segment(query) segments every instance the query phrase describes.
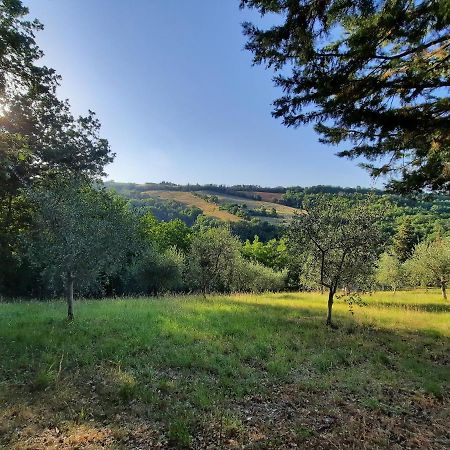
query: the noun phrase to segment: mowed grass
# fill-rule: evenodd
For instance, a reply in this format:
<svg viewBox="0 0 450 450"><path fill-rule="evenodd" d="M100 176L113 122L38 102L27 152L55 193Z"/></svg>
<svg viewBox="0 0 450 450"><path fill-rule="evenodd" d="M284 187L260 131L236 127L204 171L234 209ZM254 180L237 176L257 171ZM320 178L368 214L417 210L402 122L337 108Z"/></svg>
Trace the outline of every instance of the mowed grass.
<svg viewBox="0 0 450 450"><path fill-rule="evenodd" d="M246 204L249 208L254 209L261 208L265 208L269 210L275 208L278 214L283 218L292 218L299 210L295 208L275 203L269 201L259 200L255 200L244 197L240 197L236 195L232 195L220 193L213 191L204 191L201 193L205 193L209 195L216 195L218 198L220 203L233 203Z"/></svg>
<svg viewBox="0 0 450 450"><path fill-rule="evenodd" d="M450 305L442 300L437 291L378 293L366 297L367 307L355 307L353 317L344 302L336 301L335 317L339 330L325 328L326 296L314 293L215 296L205 299L191 296L179 297L77 301L74 323L66 323L64 302L0 304L0 448L34 449L47 448L399 448L449 448L449 395Z"/></svg>
<svg viewBox="0 0 450 450"><path fill-rule="evenodd" d="M201 209L205 215L229 222L234 222L242 220L239 217L224 210L219 209L219 205L209 202L195 195L191 192L158 190L150 190L143 193L148 196L169 200L173 200L188 206L194 206ZM268 201L259 201L237 196L223 194L212 191L200 191L199 194L216 195L221 203L236 203L245 204L250 208L265 208L269 210L275 208L279 216L278 218L264 217L264 220L275 223L280 223L280 221L292 219L298 210L288 206L282 205Z"/></svg>
<svg viewBox="0 0 450 450"><path fill-rule="evenodd" d="M196 196L191 192L171 191L155 190L143 192L150 197L155 197L167 200L172 200L186 205L187 206L194 206L200 208L205 215L229 222L236 222L240 220L238 217L224 210L220 210L218 205L208 202L201 198Z"/></svg>

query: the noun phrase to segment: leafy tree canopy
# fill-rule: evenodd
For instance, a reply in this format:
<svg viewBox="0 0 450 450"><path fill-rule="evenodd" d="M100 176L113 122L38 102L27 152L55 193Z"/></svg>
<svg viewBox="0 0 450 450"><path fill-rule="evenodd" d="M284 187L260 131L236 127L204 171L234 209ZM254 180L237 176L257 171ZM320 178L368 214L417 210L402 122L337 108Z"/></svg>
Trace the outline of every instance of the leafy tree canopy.
<svg viewBox="0 0 450 450"><path fill-rule="evenodd" d="M390 175L389 187L399 192L407 192L423 190L446 191L450 190L450 104L449 100L450 78L450 5L448 0L426 0L419 2L411 0L357 0L353 1L331 0L241 0L241 7L255 8L263 15L278 16L277 24L264 29L245 22L243 31L248 38L246 48L254 54L254 62L276 70L275 85L282 89L283 95L275 101L273 114L289 127L313 122L322 142L335 145L345 142L352 144L348 149L340 151L338 155L352 158L365 157L367 161L363 164L373 176Z"/></svg>
<svg viewBox="0 0 450 450"><path fill-rule="evenodd" d="M59 100L55 94L60 78L53 69L38 64L43 53L35 42L35 33L44 27L36 20L32 21L27 20L28 9L22 5L21 0L3 0L0 5L0 130L1 134L0 149L0 177L8 182L1 187L8 187L10 194L14 194L18 187L51 171L79 173L94 177L103 173L104 166L112 160L112 155L107 141L99 136L100 124L92 110L84 117L75 118L71 113L68 102Z"/></svg>
<svg viewBox="0 0 450 450"><path fill-rule="evenodd" d="M277 239L272 239L265 243L260 240L259 236L255 235L252 243L250 240L246 240L242 248L242 255L248 259L276 270L281 270L287 267L288 263L288 253L285 239L275 240Z"/></svg>
<svg viewBox="0 0 450 450"><path fill-rule="evenodd" d="M405 262L411 255L418 240L414 230L412 222L410 217L406 216L402 221L398 228L393 240L393 249L396 256L400 262Z"/></svg>
<svg viewBox="0 0 450 450"><path fill-rule="evenodd" d="M164 251L174 246L178 250L185 253L189 250L191 235L191 230L184 222L179 219L172 220L167 222L159 221L150 213L146 213L141 219L141 226L143 234L161 250Z"/></svg>
<svg viewBox="0 0 450 450"><path fill-rule="evenodd" d="M428 242L425 241L420 243L415 247L413 255L406 263L407 269L411 278L414 282L426 285L440 285L443 298L447 300L447 294L446 292L447 286L450 281L450 237L444 238L439 236L435 239Z"/></svg>
<svg viewBox="0 0 450 450"><path fill-rule="evenodd" d="M368 281L374 270L384 239L380 224L383 213L377 206L372 204L370 197L355 204L350 203L346 198L338 197L317 196L313 199L309 199L304 206L304 212L298 215L292 223L288 232L288 245L293 257L300 259L301 278L304 285L312 287L325 287L329 290L327 324L332 326L332 308L335 294L339 288L363 289L368 285Z"/></svg>
<svg viewBox="0 0 450 450"><path fill-rule="evenodd" d="M237 238L232 236L228 228L222 227L215 228L202 228L193 235L190 250L188 257L188 265L186 273L188 282L194 287L198 289L206 296L206 293L216 290L221 291L226 290L234 278L240 259L240 249L241 245Z"/></svg>
<svg viewBox="0 0 450 450"><path fill-rule="evenodd" d="M73 318L72 304L74 282L79 291L97 285L103 277L114 274L121 267L128 255L136 251L136 235L135 218L128 209L123 199L103 189L96 189L83 180L59 177L27 192L34 206L33 215L33 226L30 232L29 255L35 266L40 269L43 277L51 281L57 293L63 285L68 289L68 317Z"/></svg>
<svg viewBox="0 0 450 450"><path fill-rule="evenodd" d="M376 273L376 282L383 286L387 286L391 287L394 292L400 287L405 286L405 270L401 262L398 257L387 252L384 252L380 257L377 268Z"/></svg>

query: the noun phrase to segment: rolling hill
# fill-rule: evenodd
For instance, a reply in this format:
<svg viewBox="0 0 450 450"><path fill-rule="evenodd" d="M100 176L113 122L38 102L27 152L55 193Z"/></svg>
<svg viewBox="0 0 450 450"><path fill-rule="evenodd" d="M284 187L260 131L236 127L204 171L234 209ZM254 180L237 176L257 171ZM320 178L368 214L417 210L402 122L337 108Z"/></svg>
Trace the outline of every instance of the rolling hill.
<svg viewBox="0 0 450 450"><path fill-rule="evenodd" d="M233 222L241 220L240 218L224 210L220 210L218 205L207 201L195 195L191 192L177 191L153 190L143 192L143 194L150 198L157 198L165 200L172 200L183 204L187 206L193 206L202 210L205 215L225 221Z"/></svg>
<svg viewBox="0 0 450 450"><path fill-rule="evenodd" d="M237 205L252 216L271 223L283 223L290 220L298 210L297 209L270 201L268 199L276 200L281 198L282 194L260 191L256 192L240 191L236 191L231 194L227 193L218 192L214 190L188 191L169 190L159 189L150 189L143 192L141 195L150 198L155 198L175 201L188 206L193 206L199 208L207 216L230 222L234 222L242 220L242 216L234 214L226 209L232 205Z"/></svg>

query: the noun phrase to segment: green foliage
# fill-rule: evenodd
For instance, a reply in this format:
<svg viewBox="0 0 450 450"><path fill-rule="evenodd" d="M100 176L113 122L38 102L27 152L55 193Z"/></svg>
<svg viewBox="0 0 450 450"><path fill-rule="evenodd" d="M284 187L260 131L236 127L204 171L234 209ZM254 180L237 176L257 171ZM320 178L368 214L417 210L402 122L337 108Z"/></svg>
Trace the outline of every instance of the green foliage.
<svg viewBox="0 0 450 450"><path fill-rule="evenodd" d="M383 240L379 225L380 215L373 205L369 198L354 205L350 205L344 198L338 198L317 197L304 205L305 213L298 215L290 227L288 245L291 252L300 256L303 261L303 273L304 281L312 286L321 285L334 291L341 287L363 287L368 277L373 271Z"/></svg>
<svg viewBox="0 0 450 450"><path fill-rule="evenodd" d="M36 275L29 266L22 244L23 239L28 230L31 212L31 205L27 198L21 195L8 194L8 195L0 199L0 296L4 295L8 296L27 296L31 294L36 295L37 291L32 288L35 281Z"/></svg>
<svg viewBox="0 0 450 450"><path fill-rule="evenodd" d="M85 117L73 118L67 101L63 102L56 97L56 89L60 79L53 69L39 65L43 53L35 41L35 34L43 28L37 20L31 21L27 19L28 9L18 0L9 0L2 3L0 11L0 37L3 44L0 47L0 62L2 70L0 77L0 93L2 101L2 109L0 113L0 129L3 135L1 140L0 151L1 174L8 177L9 193L21 186L31 183L34 179L56 171L79 173L94 177L103 174L103 167L112 160L112 155L107 141L99 137L100 124L91 110ZM9 163L5 165L5 153L3 142L9 141L7 152ZM17 153L17 144L20 148Z"/></svg>
<svg viewBox="0 0 450 450"><path fill-rule="evenodd" d="M173 446L178 449L187 449L191 448L191 437L188 424L184 420L180 419L176 419L170 423L168 434L169 444Z"/></svg>
<svg viewBox="0 0 450 450"><path fill-rule="evenodd" d="M210 203L219 204L219 199L217 195L214 195L202 194L198 192L193 192L193 196L194 195Z"/></svg>
<svg viewBox="0 0 450 450"><path fill-rule="evenodd" d="M186 277L189 283L192 287L200 290L205 294L214 290L224 291L230 288L240 257L240 244L236 237L231 235L229 229L222 227L201 230L195 233L192 238L190 251L187 258L188 262Z"/></svg>
<svg viewBox="0 0 450 450"><path fill-rule="evenodd" d="M262 242L266 242L273 239L280 239L284 231L284 227L270 223L266 221L255 221L244 221L234 222L230 224L230 228L233 234L239 237L242 242L253 239L257 235Z"/></svg>
<svg viewBox="0 0 450 450"><path fill-rule="evenodd" d="M293 222L289 231L288 245L293 257L300 260L301 273L300 278L304 285L311 287L326 287L329 291L329 311L327 323L331 325L331 310L333 302L333 297L338 288L354 289L364 289L367 285L374 270L378 256L384 240L379 223L382 216L369 197L354 204L350 204L346 198L318 196L304 204L304 213L298 215Z"/></svg>
<svg viewBox="0 0 450 450"><path fill-rule="evenodd" d="M407 283L405 269L401 261L395 255L385 252L380 257L375 275L375 279L378 284L384 287L389 286L394 291L400 288L405 287Z"/></svg>
<svg viewBox="0 0 450 450"><path fill-rule="evenodd" d="M414 231L412 224L411 218L408 216L406 216L400 225L394 237L393 242L393 250L400 262L404 262L410 257L417 242L417 237Z"/></svg>
<svg viewBox="0 0 450 450"><path fill-rule="evenodd" d="M435 240L427 242L422 242L417 245L411 258L407 261L406 266L412 281L416 284L437 286L441 287L443 298L447 299L446 290L447 286L450 281L450 237L444 238L438 236Z"/></svg>
<svg viewBox="0 0 450 450"><path fill-rule="evenodd" d="M249 211L250 214L255 216L268 217L278 217L278 215L277 210L273 207L269 209L268 209L264 207L260 207Z"/></svg>
<svg viewBox="0 0 450 450"><path fill-rule="evenodd" d="M287 249L286 241L284 238L279 240L275 239L272 239L265 243L260 240L259 236L256 235L251 243L250 240L246 240L242 248L242 253L245 258L261 264L272 269L281 270L287 267L289 255Z"/></svg>
<svg viewBox="0 0 450 450"><path fill-rule="evenodd" d="M17 193L18 188L20 185L20 180L26 171L31 159L30 150L28 146L28 140L20 134L2 133L0 136L0 200L2 200Z"/></svg>
<svg viewBox="0 0 450 450"><path fill-rule="evenodd" d="M274 292L283 290L285 287L287 274L287 270L276 270L258 263L241 259L237 263L231 286L233 291L250 292L256 293L269 291Z"/></svg>
<svg viewBox="0 0 450 450"><path fill-rule="evenodd" d="M172 220L167 222L159 222L152 214L148 213L141 218L141 225L144 238L153 243L159 249L163 251L173 247L182 252L186 253L190 247L191 231L189 227L184 222L179 219Z"/></svg>
<svg viewBox="0 0 450 450"><path fill-rule="evenodd" d="M148 243L146 248L142 250L133 258L133 262L125 269L125 273L122 280L122 289L125 294L152 294L163 293L168 291L175 292L183 288L184 255L175 247L170 247L163 250Z"/></svg>
<svg viewBox="0 0 450 450"><path fill-rule="evenodd" d="M227 202L225 203L220 204L219 209L221 210L225 210L245 220L249 220L251 215L252 215L252 211L248 209L248 208L246 204L232 203Z"/></svg>
<svg viewBox="0 0 450 450"><path fill-rule="evenodd" d="M129 211L124 200L102 189L96 189L81 179L57 178L30 191L28 195L35 208L33 212L33 225L28 241L28 253L34 265L39 268L44 278L50 282L56 293L60 292L68 278L74 278L76 286L80 292L99 287L102 279L117 272L129 254L135 251L134 245L136 233L134 218Z"/></svg>
<svg viewBox="0 0 450 450"><path fill-rule="evenodd" d="M238 239L231 234L229 228L220 227L204 229L193 234L191 249L187 256L186 283L189 288L200 290L205 294L212 291L219 292L242 291L260 292L267 291L277 291L283 289L285 284L286 273L275 266L279 270L275 270L270 267L266 267L258 262L245 259L241 256L242 247Z"/></svg>
<svg viewBox="0 0 450 450"><path fill-rule="evenodd" d="M195 222L198 216L202 214L202 210L194 206L188 206L172 200L166 200L153 197L135 197L132 195L124 194L120 191L117 191L122 195L130 199L130 204L136 212L142 215L149 213L155 216L160 221L169 221L179 219L181 220L189 226L192 226Z"/></svg>
<svg viewBox="0 0 450 450"><path fill-rule="evenodd" d="M321 2L302 0L241 0L241 7L255 8L262 16L275 14L278 19L267 23L277 23L262 30L248 22L244 24L244 32L248 39L246 48L254 54L253 62L275 70L274 84L283 90L283 95L275 101L273 115L281 119L287 127L314 122L323 143L337 145L346 141L354 146L341 152L337 155L353 158L364 156L369 162L365 165L374 177L381 174L400 175L398 179L391 177L388 186L402 193L424 189L447 192L450 188L449 153L450 136L448 125L450 108L448 98L450 83L448 64L450 53L450 20L448 0L414 2L410 1L370 0L351 2L336 0Z"/></svg>
<svg viewBox="0 0 450 450"><path fill-rule="evenodd" d="M205 214L200 214L197 218L192 228L194 232L200 232L205 231L212 228L216 228L223 227L223 222L213 217L204 215Z"/></svg>
<svg viewBox="0 0 450 450"><path fill-rule="evenodd" d="M41 65L43 53L36 43L35 36L43 27L37 20L31 20L27 17L29 12L20 0L1 1L0 10L0 99L1 103L0 116L0 295L36 295L37 291L32 285L36 278L20 246L21 237L29 228L30 204L20 193L21 188L31 189L34 183L58 173L96 178L103 174L103 167L113 159L107 140L100 137L100 124L91 110L83 117L76 118L71 114L68 102L59 100L55 94L60 78L53 69Z"/></svg>

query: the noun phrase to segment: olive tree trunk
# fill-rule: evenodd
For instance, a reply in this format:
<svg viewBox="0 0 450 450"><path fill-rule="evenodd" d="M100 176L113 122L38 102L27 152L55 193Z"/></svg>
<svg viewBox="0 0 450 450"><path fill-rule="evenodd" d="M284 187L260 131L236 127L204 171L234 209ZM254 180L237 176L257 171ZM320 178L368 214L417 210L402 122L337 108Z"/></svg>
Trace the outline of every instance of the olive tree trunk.
<svg viewBox="0 0 450 450"><path fill-rule="evenodd" d="M68 320L71 321L74 319L73 310L73 295L74 277L72 273L68 273L67 276L67 289L66 293L67 301L67 305L68 309L67 314Z"/></svg>
<svg viewBox="0 0 450 450"><path fill-rule="evenodd" d="M335 292L332 288L329 289L328 302L328 311L326 325L333 327L332 318L332 309L334 300L334 296Z"/></svg>
<svg viewBox="0 0 450 450"><path fill-rule="evenodd" d="M441 288L442 296L444 300L447 300L446 285L445 281L443 280L441 280Z"/></svg>

